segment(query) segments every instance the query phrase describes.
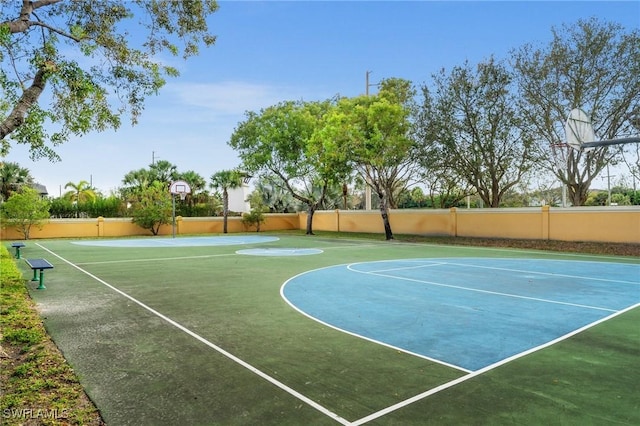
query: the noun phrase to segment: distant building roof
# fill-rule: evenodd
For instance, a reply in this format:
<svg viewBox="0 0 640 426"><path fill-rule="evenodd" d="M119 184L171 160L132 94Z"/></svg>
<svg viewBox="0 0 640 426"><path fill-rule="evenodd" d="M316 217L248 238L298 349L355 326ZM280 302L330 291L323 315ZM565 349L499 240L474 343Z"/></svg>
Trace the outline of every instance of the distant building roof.
<svg viewBox="0 0 640 426"><path fill-rule="evenodd" d="M34 189L38 191L41 196L45 196L48 195L48 190L47 192L46 186L43 185L38 183L36 183L32 185Z"/></svg>

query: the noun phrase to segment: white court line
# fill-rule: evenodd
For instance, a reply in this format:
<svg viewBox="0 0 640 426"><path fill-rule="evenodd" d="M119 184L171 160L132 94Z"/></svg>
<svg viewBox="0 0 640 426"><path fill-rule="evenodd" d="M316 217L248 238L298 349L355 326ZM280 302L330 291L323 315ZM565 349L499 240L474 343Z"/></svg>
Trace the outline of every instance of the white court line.
<svg viewBox="0 0 640 426"><path fill-rule="evenodd" d="M388 278L421 283L424 284L475 292L486 294L495 295L513 298L536 301L546 303L563 305L610 312L617 312L616 310L608 308L586 305L558 301L547 299L537 298L507 293L497 292L472 288L447 284L424 280L409 278L387 274L379 273L371 271L361 271L351 268L351 264L347 265L347 269L353 272L383 277Z"/></svg>
<svg viewBox="0 0 640 426"><path fill-rule="evenodd" d="M517 269L494 267L490 266L476 265L461 263L451 262L447 262L447 264L464 267L498 270L522 273L543 275L560 277L565 278L571 278L598 281L628 284L640 285L640 281L631 281L600 278L586 276L574 275L536 271L521 270Z"/></svg>
<svg viewBox="0 0 640 426"><path fill-rule="evenodd" d="M392 345L354 332L338 327L311 315L298 307L285 296L284 291L287 284L296 278L309 272L332 268L334 266L330 266L304 272L290 278L281 286L280 291L281 298L292 308L304 316L325 326L343 333L371 342L394 350L400 352L417 357L454 369L467 373L471 373L471 370L434 358L415 352L410 351L401 347Z"/></svg>
<svg viewBox="0 0 640 426"><path fill-rule="evenodd" d="M213 349L267 381L329 417L344 425L349 425L350 422L295 390L239 358L234 355L197 334L138 300L129 295L96 276L69 261L38 243L35 244L64 262L104 285L123 296L180 330Z"/></svg>
<svg viewBox="0 0 640 426"><path fill-rule="evenodd" d="M189 259L210 258L217 257L232 256L236 253L226 253L228 254L204 255L193 256L173 257L158 258L138 259L126 259L110 261L88 262L81 262L75 265L97 265L104 264L125 263L157 261L163 261L178 260Z"/></svg>
<svg viewBox="0 0 640 426"><path fill-rule="evenodd" d="M623 310L614 313L553 340L541 345L510 357L461 377L426 391L367 416L352 422L351 425L358 426L381 417L392 412L412 404L425 398L447 389L515 360L558 343L597 325L633 309L640 307L640 302Z"/></svg>
<svg viewBox="0 0 640 426"><path fill-rule="evenodd" d="M422 283L425 284L451 288L481 293L528 300L536 301L546 303L563 305L611 312L616 312L616 310L608 308L586 305L558 301L547 299L524 296L514 294L490 291L460 286L451 285L430 281L406 278L392 275L366 272L368 274L380 276L393 279L397 279Z"/></svg>

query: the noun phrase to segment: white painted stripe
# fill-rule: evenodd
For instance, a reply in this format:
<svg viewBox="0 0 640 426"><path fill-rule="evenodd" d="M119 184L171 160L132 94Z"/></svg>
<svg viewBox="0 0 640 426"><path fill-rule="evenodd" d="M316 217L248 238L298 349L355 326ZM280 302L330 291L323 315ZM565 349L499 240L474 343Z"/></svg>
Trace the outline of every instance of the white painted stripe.
<svg viewBox="0 0 640 426"><path fill-rule="evenodd" d="M393 279L415 282L430 285L456 289L506 297L529 300L546 303L563 305L609 312L616 312L616 310L608 308L564 302L547 299L537 298L507 293L497 292L472 288L468 287L452 285L430 281L403 277L373 272L361 271L351 268L351 265L347 265L347 269L357 273L378 276Z"/></svg>
<svg viewBox="0 0 640 426"><path fill-rule="evenodd" d="M290 278L280 287L280 295L285 302L295 310L304 316L325 326L338 331L388 348L417 357L451 368L468 373L472 371L462 367L434 358L399 347L368 337L343 329L326 322L307 313L299 308L285 296L284 291L285 288L288 283L298 277L307 273L324 269L332 268L333 266L323 267L311 271L307 271Z"/></svg>
<svg viewBox="0 0 640 426"><path fill-rule="evenodd" d="M463 267L487 269L521 273L542 275L576 279L577 279L608 282L628 284L640 284L640 280L634 281L618 280L585 276L574 275L536 271L523 270L480 265L476 265L463 263L447 262L450 265ZM612 267L616 264L610 264Z"/></svg>
<svg viewBox="0 0 640 426"><path fill-rule="evenodd" d="M35 244L59 259L104 285L135 303L168 323L199 341L252 372L265 380L336 421L344 425L348 425L351 423L335 413L267 374L197 334L138 300L129 295L96 276L69 261L38 243Z"/></svg>
<svg viewBox="0 0 640 426"><path fill-rule="evenodd" d="M148 262L167 261L189 259L198 259L219 257L230 256L234 256L236 253L228 253L226 254L204 255L193 256L171 257L159 258L137 259L128 259L108 261L90 262L81 262L75 265L98 265L103 264L126 263Z"/></svg>
<svg viewBox="0 0 640 426"><path fill-rule="evenodd" d="M385 415L414 403L435 394L471 379L503 365L520 358L548 347L582 332L599 324L638 307L640 307L640 303L625 309L586 325L580 328L544 344L515 355L456 379L431 389L388 407L351 423L351 425L358 426L379 418Z"/></svg>

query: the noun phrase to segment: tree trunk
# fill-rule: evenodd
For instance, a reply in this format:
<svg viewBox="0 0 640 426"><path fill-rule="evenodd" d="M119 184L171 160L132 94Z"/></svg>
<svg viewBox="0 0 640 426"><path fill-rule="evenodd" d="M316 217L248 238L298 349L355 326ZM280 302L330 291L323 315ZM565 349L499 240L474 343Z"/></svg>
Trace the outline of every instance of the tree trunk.
<svg viewBox="0 0 640 426"><path fill-rule="evenodd" d="M226 189L226 187L223 191L223 233L228 233L227 227L228 207L228 193Z"/></svg>
<svg viewBox="0 0 640 426"><path fill-rule="evenodd" d="M316 209L316 205L314 204L309 204L306 227L306 235L314 235L312 228L313 215L314 215Z"/></svg>
<svg viewBox="0 0 640 426"><path fill-rule="evenodd" d="M385 237L387 241L394 239L389 220L388 214L388 210L387 199L384 195L384 193L378 192L378 195L380 199L380 209L383 222L385 231Z"/></svg>

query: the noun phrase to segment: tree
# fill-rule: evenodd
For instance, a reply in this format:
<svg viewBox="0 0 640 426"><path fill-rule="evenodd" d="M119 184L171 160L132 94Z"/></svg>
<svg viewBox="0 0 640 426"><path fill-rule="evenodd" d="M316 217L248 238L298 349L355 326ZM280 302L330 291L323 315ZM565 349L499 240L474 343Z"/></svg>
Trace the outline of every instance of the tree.
<svg viewBox="0 0 640 426"><path fill-rule="evenodd" d="M172 201L171 196L167 188L162 183L155 181L139 193L137 201L133 205L132 218L132 222L143 228L151 231L153 235L157 235L161 226L171 223L172 215Z"/></svg>
<svg viewBox="0 0 640 426"><path fill-rule="evenodd" d="M188 183L191 190L191 192L185 196L185 199L189 213L192 211L196 203L208 201L208 194L205 189L206 187L206 179L196 172L191 170L183 173L176 173L175 180L181 180Z"/></svg>
<svg viewBox="0 0 640 426"><path fill-rule="evenodd" d="M235 130L228 144L239 153L244 168L253 174L261 173L278 177L284 186L294 198L307 206L307 213L306 235L314 234L312 227L314 213L323 202L327 189L333 182L343 182L348 174L348 168L344 159L344 153L337 155L333 149L330 153L319 139L314 138L314 134L322 128L325 116L332 107L331 101L317 102L298 102L288 101L262 110L258 113L248 112L245 119Z"/></svg>
<svg viewBox="0 0 640 426"><path fill-rule="evenodd" d="M177 180L179 174L177 170L177 166L166 160L160 160L153 163L149 166L149 177L151 181L157 181L162 183L168 188L173 181Z"/></svg>
<svg viewBox="0 0 640 426"><path fill-rule="evenodd" d="M414 145L409 136L409 109L391 96L385 98L385 92L374 96L364 96L340 99L336 107L329 112L322 130L317 133L316 138L323 143L328 156L348 155L347 161L356 172L365 178L366 182L379 197L381 215L387 240L394 239L388 216L389 212L389 200L393 193L406 182L412 173Z"/></svg>
<svg viewBox="0 0 640 426"><path fill-rule="evenodd" d="M48 202L42 198L36 189L24 186L17 192L10 196L8 200L4 202L0 205L0 214L2 218L2 227L16 227L23 235L25 240L29 239L31 228L34 226L41 229L45 220L49 218Z"/></svg>
<svg viewBox="0 0 640 426"><path fill-rule="evenodd" d="M229 210L228 206L229 202L228 190L238 188L242 186L242 173L236 170L225 170L217 172L211 176L211 187L217 190L222 190L223 206L223 233L227 234L227 221Z"/></svg>
<svg viewBox="0 0 640 426"><path fill-rule="evenodd" d="M122 113L129 113L132 124L136 123L147 97L156 93L165 85L165 78L178 76L177 69L166 64L163 53L186 58L199 54L200 45L211 46L216 38L208 32L207 17L219 8L214 0L185 1L111 0L76 0L72 1L44 0L45 1L0 2L0 90L2 94L0 105L0 154L6 155L10 148L9 137L16 143L29 145L32 157L59 158L52 148L66 141L73 135L81 136L93 130L118 129Z"/></svg>
<svg viewBox="0 0 640 426"><path fill-rule="evenodd" d="M250 194L248 201L250 202L251 208L250 213L243 213L242 218L242 222L246 227L256 226L256 232L260 232L261 224L265 222L266 220L263 213L268 212L269 208L265 205L262 200L262 196L258 190L254 190L252 194Z"/></svg>
<svg viewBox="0 0 640 426"><path fill-rule="evenodd" d="M424 108L417 125L423 127L417 133L423 137L420 141L426 153L423 157L435 155L435 168L441 172L444 166L450 170L450 176L459 176L468 186L472 186L487 206L498 207L505 194L520 182L535 165L536 160L532 135L524 128L516 103L511 72L502 64L491 59L478 65L475 70L467 63L463 66L454 67L449 74L443 70L433 77L433 88L423 85ZM461 187L459 195L465 196L471 192ZM445 187L449 186L445 179Z"/></svg>
<svg viewBox="0 0 640 426"><path fill-rule="evenodd" d="M270 213L289 213L297 211L296 206L296 201L293 197L290 192L283 188L279 178L271 175L262 175L255 183L255 192L260 195L261 199L260 203L268 208Z"/></svg>
<svg viewBox="0 0 640 426"><path fill-rule="evenodd" d="M538 47L528 44L512 53L512 61L518 76L522 111L531 127L531 132L539 136L540 143L538 147L542 154L544 167L553 173L567 188L573 205L583 205L587 198L592 181L612 161L616 159L617 148L601 147L583 151L568 149L560 165L556 164L553 153L559 143L565 142L564 127L569 112L575 108L582 108L590 118L596 135L603 139L613 139L632 133L640 101L640 32L636 29L627 32L618 24L602 22L594 18L589 20L580 20L576 23L552 29L553 39L547 46Z"/></svg>
<svg viewBox="0 0 640 426"><path fill-rule="evenodd" d="M177 180L180 175L175 165L166 160L162 160L150 164L147 169L143 168L128 172L124 177L122 181L125 186L119 189L124 198L129 198L149 186L155 182L159 182L168 189L172 181Z"/></svg>
<svg viewBox="0 0 640 426"><path fill-rule="evenodd" d="M0 162L0 182L1 186L0 191L0 201L7 201L12 194L18 191L24 186L31 186L34 182L29 170L20 166L18 163L12 162Z"/></svg>
<svg viewBox="0 0 640 426"><path fill-rule="evenodd" d="M153 181L151 173L148 169L141 168L141 169L131 171L126 173L122 181L124 186L120 188L121 196L126 200L130 200L150 185L151 185Z"/></svg>
<svg viewBox="0 0 640 426"><path fill-rule="evenodd" d="M80 203L87 202L92 202L96 200L96 195L94 191L90 186L90 183L84 180L82 180L76 184L72 182L69 182L65 185L65 189L71 188L72 189L64 194L64 198L67 199L76 206L76 217L79 217L79 207Z"/></svg>
<svg viewBox="0 0 640 426"><path fill-rule="evenodd" d="M65 193L64 197L70 200L70 201L78 203L94 201L97 197L93 189L91 188L90 183L84 180L82 180L76 184L72 182L68 182L65 186L65 189L71 188L71 190Z"/></svg>

